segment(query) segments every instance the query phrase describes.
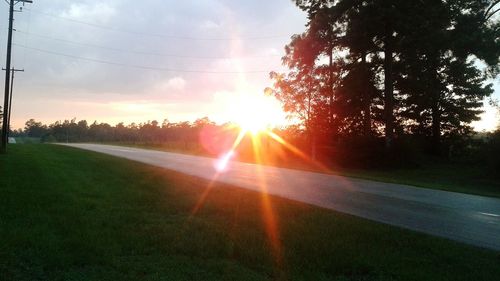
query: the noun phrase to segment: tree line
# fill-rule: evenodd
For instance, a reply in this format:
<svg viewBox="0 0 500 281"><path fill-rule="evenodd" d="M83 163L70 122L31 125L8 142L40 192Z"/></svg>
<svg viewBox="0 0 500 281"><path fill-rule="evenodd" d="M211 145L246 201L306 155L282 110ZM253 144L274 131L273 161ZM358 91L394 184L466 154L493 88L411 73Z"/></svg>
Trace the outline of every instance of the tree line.
<svg viewBox="0 0 500 281"><path fill-rule="evenodd" d="M271 72L274 85L265 91L280 99L288 113L301 120L312 151L318 146L339 147L347 143L360 143L353 151L369 146L372 150L383 145L386 152L393 150L404 142L418 143L422 150L437 155L445 155L468 139L472 134L471 122L479 119L484 99L493 93L492 85L485 83L487 79L495 78L500 71L500 23L495 15L499 10L499 0L421 0L417 1L381 0L295 0L296 5L307 13L308 19L305 32L293 36L290 43L285 46L286 53L282 60L288 71L284 73Z"/></svg>
<svg viewBox="0 0 500 281"><path fill-rule="evenodd" d="M155 120L137 124L133 123L126 125L122 122L113 126L107 123L94 121L91 125L85 120L81 120L77 121L76 118L69 120L59 121L46 125L33 119L26 121L24 128L12 131L10 135L16 137L25 137L40 138L42 142L117 142L140 143L184 142L197 142L198 140L200 131L207 126L218 126L206 117L192 122L187 121L183 122L174 123L164 120L161 124ZM228 126L226 124L219 126Z"/></svg>
<svg viewBox="0 0 500 281"><path fill-rule="evenodd" d="M175 123L165 120L161 123L155 120L142 123L133 123L126 125L122 122L115 125L95 121L90 124L85 120L78 120L74 119L55 122L47 125L33 119L26 121L24 128L11 131L9 136L18 138L22 143L23 138L36 138L45 143L58 142L62 143L71 142L111 143L115 144L155 146L173 150L206 155L219 156L229 151L240 132L240 128L231 123L217 124L206 117L192 122L179 122ZM346 167L365 168L414 166L419 164L415 157L418 152L413 146L407 146L391 157L382 157L383 151L380 146L366 145L362 146L357 140L349 142L342 142L333 149L322 150L315 159L324 164L340 165ZM470 140L465 149L454 151L450 160L458 162L485 166L496 171L500 168L500 129ZM253 161L255 156L255 151L260 151L260 158L267 158L269 164L286 163L298 155L264 133L259 135L261 147L256 150L254 141L249 137L244 137L237 150L238 160ZM306 152L309 147L307 134L302 125L291 125L281 128L273 128L273 132L281 137L289 144L301 151ZM397 159L400 155L405 159Z"/></svg>
<svg viewBox="0 0 500 281"><path fill-rule="evenodd" d="M115 125L95 121L90 124L85 120L78 120L74 118L70 120L58 121L47 125L33 119L26 121L24 128L11 131L9 136L17 138L19 142L32 142L36 139L46 143L66 143L85 142L144 146L148 148L155 147L171 150L219 157L231 150L242 129L232 123L217 124L205 116L192 122L185 121L181 122L170 122L166 119L161 123L155 120L142 123L131 123L126 125L122 122ZM248 133L241 139L237 148L235 159L246 161L256 161L254 152L258 150L261 154L265 154L265 158L271 164L271 157L274 164L280 161L285 161L293 157L292 153L287 153L287 149L278 142L272 139L268 134L263 133L256 136ZM294 146L299 148L303 147L303 132L298 126L292 125L284 128L275 128L271 130L285 139ZM259 138L260 146L255 148L255 138Z"/></svg>

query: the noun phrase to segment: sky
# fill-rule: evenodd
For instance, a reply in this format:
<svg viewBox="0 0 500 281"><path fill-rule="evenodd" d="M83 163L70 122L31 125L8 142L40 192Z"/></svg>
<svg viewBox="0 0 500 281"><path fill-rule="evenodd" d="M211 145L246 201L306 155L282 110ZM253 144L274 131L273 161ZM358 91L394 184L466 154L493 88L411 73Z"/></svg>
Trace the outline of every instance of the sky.
<svg viewBox="0 0 500 281"><path fill-rule="evenodd" d="M232 0L213 0L179 1L155 0L140 1L118 0L96 1L33 0L34 4L27 4L21 13L15 13L15 25L13 53L13 67L26 70L15 75L12 123L13 128L22 128L26 120L32 118L47 123L68 119L107 122L111 124L168 120L172 122L191 121L206 116L219 123L230 121L231 101L237 96L244 94L262 94L264 88L272 85L268 72L285 70L281 64L285 44L289 43L290 36L305 31L306 15L289 0L258 0L254 1ZM0 11L4 23L0 22L0 63L5 68L8 5L2 1ZM474 124L477 130L490 130L495 128L498 117L494 109L487 107L482 120ZM495 81L495 98L500 99L500 81Z"/></svg>

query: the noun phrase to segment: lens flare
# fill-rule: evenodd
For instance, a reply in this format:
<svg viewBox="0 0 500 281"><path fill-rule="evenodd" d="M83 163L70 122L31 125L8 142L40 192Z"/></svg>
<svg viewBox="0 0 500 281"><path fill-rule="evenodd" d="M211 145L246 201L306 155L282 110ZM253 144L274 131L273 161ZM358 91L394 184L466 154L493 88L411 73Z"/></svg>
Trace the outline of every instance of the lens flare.
<svg viewBox="0 0 500 281"><path fill-rule="evenodd" d="M268 238L271 246L271 252L274 257L278 267L282 267L283 263L282 251L281 247L282 247L279 236L278 220L273 207L272 202L269 196L268 192L267 183L266 179L262 170L262 163L261 152L262 144L259 137L252 136L252 140L253 150L256 162L255 168L256 170L257 179L259 183L261 194L262 217L266 232Z"/></svg>
<svg viewBox="0 0 500 281"><path fill-rule="evenodd" d="M278 101L272 96L253 94L236 94L227 97L226 115L228 119L235 123L244 131L256 135L276 126L286 124L286 115L283 111Z"/></svg>
<svg viewBox="0 0 500 281"><path fill-rule="evenodd" d="M234 155L234 151L232 150L230 150L230 151L221 156L220 158L216 160L215 165L215 169L219 172L223 172L226 170L228 163L230 160Z"/></svg>
<svg viewBox="0 0 500 281"><path fill-rule="evenodd" d="M268 193L269 181L263 170L263 164L273 164L279 152L299 158L323 170L327 168L312 159L305 153L273 132L272 128L277 126L286 124L286 116L277 100L270 96L245 94L226 95L225 102L226 106L222 112L231 121L233 125L228 126L228 132L233 132L225 142L223 150L216 153L220 155L213 163L215 171L212 179L198 199L191 212L190 219L201 209L219 177L235 176L229 168L236 156L244 157L248 143L242 140L250 138L253 157L255 161L255 179L259 186L261 193L261 213L262 221L270 247L270 250L275 262L275 266L280 270L286 267L283 256L284 250L281 240L280 218L272 198ZM214 140L206 145L216 151L218 147L222 145L223 137L214 137L210 131L200 138Z"/></svg>

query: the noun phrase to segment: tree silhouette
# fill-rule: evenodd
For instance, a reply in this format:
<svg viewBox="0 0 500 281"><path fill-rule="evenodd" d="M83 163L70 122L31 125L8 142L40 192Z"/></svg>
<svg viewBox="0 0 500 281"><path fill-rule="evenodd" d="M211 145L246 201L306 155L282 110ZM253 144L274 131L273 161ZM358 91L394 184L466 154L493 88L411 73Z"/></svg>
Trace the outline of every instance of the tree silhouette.
<svg viewBox="0 0 500 281"><path fill-rule="evenodd" d="M395 139L407 135L428 140L432 152L440 155L443 138L449 143L452 139L467 137L471 131L470 123L480 116L483 99L492 93L491 85L485 85L485 80L499 74L500 43L500 23L492 17L497 11L498 0L465 0L449 1L429 0L413 1L341 0L335 1L297 0L296 4L309 15L305 33L293 36L291 42L285 46L283 64L289 68L289 73L271 73L274 83L274 95L284 102L284 109L290 113L299 116L308 131L315 123L322 129L321 122L328 122L330 144L349 137L373 137L384 136L386 147L393 148ZM487 66L485 71L478 68L478 60Z"/></svg>

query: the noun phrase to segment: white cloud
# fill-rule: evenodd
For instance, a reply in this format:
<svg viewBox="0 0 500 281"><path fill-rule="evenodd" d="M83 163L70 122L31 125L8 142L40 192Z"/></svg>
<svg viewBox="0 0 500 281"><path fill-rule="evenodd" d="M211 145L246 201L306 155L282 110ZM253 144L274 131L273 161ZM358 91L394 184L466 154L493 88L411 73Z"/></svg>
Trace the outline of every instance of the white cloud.
<svg viewBox="0 0 500 281"><path fill-rule="evenodd" d="M89 21L96 23L104 23L108 22L110 18L116 14L116 10L108 1L107 3L101 2L97 2L92 4L82 3L73 3L65 10L61 14L62 17L66 17L68 18Z"/></svg>
<svg viewBox="0 0 500 281"><path fill-rule="evenodd" d="M206 30L211 30L218 29L222 26L221 25L220 23L217 23L211 20L207 20L203 22L202 23L200 26L201 29Z"/></svg>
<svg viewBox="0 0 500 281"><path fill-rule="evenodd" d="M184 89L186 84L186 81L181 77L175 77L170 79L164 84L163 85L163 89L166 90L175 90L179 91Z"/></svg>
<svg viewBox="0 0 500 281"><path fill-rule="evenodd" d="M184 91L186 86L186 80L179 76L176 76L165 81L161 81L153 86L151 91L155 94L162 96L166 95L170 95L169 96L178 94Z"/></svg>

